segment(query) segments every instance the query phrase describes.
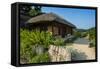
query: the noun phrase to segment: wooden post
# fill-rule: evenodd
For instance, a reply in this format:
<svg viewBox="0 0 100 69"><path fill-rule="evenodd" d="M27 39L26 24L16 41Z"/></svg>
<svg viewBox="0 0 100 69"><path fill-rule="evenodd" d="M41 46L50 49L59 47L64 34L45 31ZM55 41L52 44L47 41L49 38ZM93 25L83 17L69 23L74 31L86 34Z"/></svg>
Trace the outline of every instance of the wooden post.
<svg viewBox="0 0 100 69"><path fill-rule="evenodd" d="M54 35L54 31L53 26L52 24L52 35Z"/></svg>

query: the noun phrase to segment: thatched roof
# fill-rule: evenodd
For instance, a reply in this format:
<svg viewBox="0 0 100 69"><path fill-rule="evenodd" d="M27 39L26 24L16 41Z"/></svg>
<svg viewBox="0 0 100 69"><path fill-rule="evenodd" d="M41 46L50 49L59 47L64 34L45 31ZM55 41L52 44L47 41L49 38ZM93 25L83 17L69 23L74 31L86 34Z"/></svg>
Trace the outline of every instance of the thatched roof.
<svg viewBox="0 0 100 69"><path fill-rule="evenodd" d="M22 15L21 13L20 18L20 19L26 21L30 19L31 17L27 15Z"/></svg>
<svg viewBox="0 0 100 69"><path fill-rule="evenodd" d="M76 26L72 24L68 21L53 13L44 13L46 14L39 15L28 20L26 23L35 23L43 21L54 21L65 24L67 25L75 28Z"/></svg>

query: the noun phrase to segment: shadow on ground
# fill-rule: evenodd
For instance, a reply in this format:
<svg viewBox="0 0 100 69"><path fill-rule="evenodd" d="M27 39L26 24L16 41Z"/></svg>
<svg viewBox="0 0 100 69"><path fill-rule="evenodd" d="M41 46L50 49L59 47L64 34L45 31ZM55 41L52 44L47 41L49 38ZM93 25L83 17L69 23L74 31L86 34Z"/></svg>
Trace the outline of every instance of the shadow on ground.
<svg viewBox="0 0 100 69"><path fill-rule="evenodd" d="M77 49L75 49L71 51L71 61L82 60L86 60L87 59L87 55L83 52L77 51Z"/></svg>

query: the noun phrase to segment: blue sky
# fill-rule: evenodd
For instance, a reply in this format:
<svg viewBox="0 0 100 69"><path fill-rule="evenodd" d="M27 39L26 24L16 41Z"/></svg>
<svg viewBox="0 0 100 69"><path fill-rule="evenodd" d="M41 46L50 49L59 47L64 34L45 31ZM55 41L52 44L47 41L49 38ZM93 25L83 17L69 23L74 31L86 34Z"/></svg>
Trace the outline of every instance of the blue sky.
<svg viewBox="0 0 100 69"><path fill-rule="evenodd" d="M50 13L51 12L56 14L60 16L66 20L70 22L76 26L78 28L84 29L88 29L92 27L95 27L95 10L91 9L83 9L69 8L64 8L50 7L42 7L42 12Z"/></svg>

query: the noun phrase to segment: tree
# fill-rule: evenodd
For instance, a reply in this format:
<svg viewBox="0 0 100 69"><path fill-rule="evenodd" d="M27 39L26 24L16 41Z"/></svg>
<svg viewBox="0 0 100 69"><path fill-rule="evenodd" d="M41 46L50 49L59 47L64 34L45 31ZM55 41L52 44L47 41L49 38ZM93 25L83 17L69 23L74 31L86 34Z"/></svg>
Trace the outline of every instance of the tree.
<svg viewBox="0 0 100 69"><path fill-rule="evenodd" d="M41 8L41 6L29 6L21 5L20 8L20 14L32 16L34 16L38 15L42 13Z"/></svg>
<svg viewBox="0 0 100 69"><path fill-rule="evenodd" d="M20 14L28 15L29 11L32 9L31 6L29 6L21 5L20 8Z"/></svg>
<svg viewBox="0 0 100 69"><path fill-rule="evenodd" d="M41 14L42 14L41 7L42 6L34 6L33 9L30 10L29 13L30 16L35 16Z"/></svg>

